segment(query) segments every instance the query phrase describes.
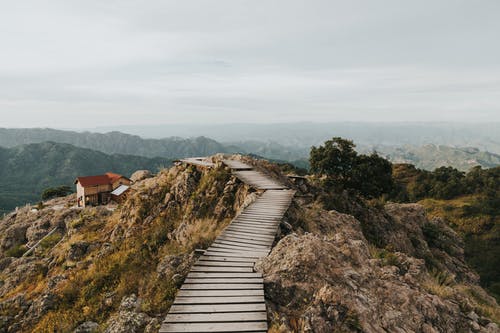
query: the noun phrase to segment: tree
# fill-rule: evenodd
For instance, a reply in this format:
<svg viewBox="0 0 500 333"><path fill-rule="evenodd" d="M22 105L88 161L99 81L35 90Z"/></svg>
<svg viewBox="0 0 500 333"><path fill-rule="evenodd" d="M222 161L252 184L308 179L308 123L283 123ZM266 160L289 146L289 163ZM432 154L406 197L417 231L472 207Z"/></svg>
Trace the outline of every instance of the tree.
<svg viewBox="0 0 500 333"><path fill-rule="evenodd" d="M343 139L339 137L335 137L330 140L326 141L323 146L316 147L312 147L310 154L310 163L312 172L325 177L327 187L356 190L361 194L367 197L377 197L392 190L393 185L392 176L392 164L388 161L375 153L368 155L358 155L354 149L355 145L352 141Z"/></svg>
<svg viewBox="0 0 500 333"><path fill-rule="evenodd" d="M64 186L54 187L48 188L43 191L41 196L42 200L46 200L58 197L62 197L72 193L73 192L71 188L69 186L63 185Z"/></svg>
<svg viewBox="0 0 500 333"><path fill-rule="evenodd" d="M352 175L352 170L356 162L357 154L354 149L355 145L352 141L343 139L339 137L335 137L330 140L326 141L323 146L316 147L312 146L310 153L310 161L311 171L314 173L327 176L327 180L332 180L342 186L344 186L348 184Z"/></svg>
<svg viewBox="0 0 500 333"><path fill-rule="evenodd" d="M394 187L392 176L392 164L388 161L374 152L370 155L360 155L357 157L355 165L353 169L349 187L356 189L363 195L367 197L378 197L386 193L390 193Z"/></svg>

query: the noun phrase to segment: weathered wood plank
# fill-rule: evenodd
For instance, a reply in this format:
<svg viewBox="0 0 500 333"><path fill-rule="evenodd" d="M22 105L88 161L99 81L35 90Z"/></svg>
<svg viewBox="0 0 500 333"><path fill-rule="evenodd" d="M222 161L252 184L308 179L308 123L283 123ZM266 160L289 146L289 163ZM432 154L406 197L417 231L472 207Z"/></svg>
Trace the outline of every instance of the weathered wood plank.
<svg viewBox="0 0 500 333"><path fill-rule="evenodd" d="M257 321L267 321L267 316L266 312L261 311L259 312L244 312L222 313L200 314L170 314L165 318L164 322L231 322L238 321L242 322Z"/></svg>
<svg viewBox="0 0 500 333"><path fill-rule="evenodd" d="M261 278L263 274L255 272L235 273L225 273L215 272L211 273L207 272L191 272L186 276L189 278L243 278Z"/></svg>
<svg viewBox="0 0 500 333"><path fill-rule="evenodd" d="M207 260L224 262L228 261L233 262L252 262L255 260L251 258L233 257L229 257L218 255L214 256L208 255L204 255L200 258L203 258L203 260Z"/></svg>
<svg viewBox="0 0 500 333"><path fill-rule="evenodd" d="M220 235L216 240L235 241L242 243L252 244L259 245L269 246L270 245L268 241L256 240L252 240L234 236L224 235Z"/></svg>
<svg viewBox="0 0 500 333"><path fill-rule="evenodd" d="M264 289L249 289L227 290L186 290L180 289L176 296L187 297L227 297L232 296L230 297L237 296L264 296Z"/></svg>
<svg viewBox="0 0 500 333"><path fill-rule="evenodd" d="M217 249L219 250L226 249L241 251L254 251L257 249L253 248L248 248L240 246L223 245L217 244L214 243L208 250L212 250ZM270 249L263 249L258 251L258 252L262 253L266 255L269 253Z"/></svg>
<svg viewBox="0 0 500 333"><path fill-rule="evenodd" d="M249 303L245 304L226 304L196 305L187 305L173 304L170 309L169 313L222 313L233 312L256 311L266 311L265 303Z"/></svg>
<svg viewBox="0 0 500 333"><path fill-rule="evenodd" d="M253 268L251 267L243 267L223 266L200 266L196 265L192 267L191 272L253 272Z"/></svg>
<svg viewBox="0 0 500 333"><path fill-rule="evenodd" d="M232 223L228 226L227 226L225 230L239 230L262 234L267 235L273 234L273 236L277 228L277 223L273 225L258 225L260 226L255 225L247 224L239 222L234 222L236 223Z"/></svg>
<svg viewBox="0 0 500 333"><path fill-rule="evenodd" d="M244 303L265 303L264 296L234 296L228 297L224 296L220 297L212 296L214 297L187 297L179 296L174 299L174 304L221 304Z"/></svg>
<svg viewBox="0 0 500 333"><path fill-rule="evenodd" d="M256 218L252 219L242 218L237 218L230 224L232 225L239 224L243 224L251 226L262 227L273 227L277 225L281 222L281 220L269 221L264 221Z"/></svg>
<svg viewBox="0 0 500 333"><path fill-rule="evenodd" d="M233 224L226 228L226 230L236 231L240 231L252 233L259 234L267 235L274 234L277 228L276 227L272 228L272 227L267 228L265 227L253 227L246 225L237 224Z"/></svg>
<svg viewBox="0 0 500 333"><path fill-rule="evenodd" d="M275 235L263 235L253 234L241 231L224 230L222 234L225 235L230 236L234 236L240 238L244 238L252 240L273 241L275 237Z"/></svg>
<svg viewBox="0 0 500 333"><path fill-rule="evenodd" d="M251 262L231 262L227 261L223 262L217 261L203 260L199 259L196 263L197 266L224 266L243 267L252 267L255 265Z"/></svg>
<svg viewBox="0 0 500 333"><path fill-rule="evenodd" d="M183 282L186 284L198 284L202 283L213 284L246 284L263 283L263 277L236 278L219 277L213 278L204 278L190 277Z"/></svg>
<svg viewBox="0 0 500 333"><path fill-rule="evenodd" d="M270 249L270 246L268 245L251 244L247 243L241 243L235 240L231 241L219 239L218 239L214 241L214 244L220 244L231 245L242 246L250 248L261 249Z"/></svg>
<svg viewBox="0 0 500 333"><path fill-rule="evenodd" d="M222 252L209 251L205 252L206 255L215 256L233 257L242 258L254 258L259 259L262 255L263 254L252 253L232 252Z"/></svg>
<svg viewBox="0 0 500 333"><path fill-rule="evenodd" d="M211 246L211 247L206 250L210 251L214 250L220 252L224 250L222 249L230 249L232 253L233 252L238 251L246 252L250 251L251 252L264 253L268 253L269 249L270 248L253 248L247 247L243 245L234 246L228 245L223 245L215 243Z"/></svg>
<svg viewBox="0 0 500 333"><path fill-rule="evenodd" d="M200 333L209 332L255 332L261 330L268 330L267 322L263 321L264 322L243 322L221 323L164 323L160 329L159 333L171 333L175 332L179 333L196 332Z"/></svg>
<svg viewBox="0 0 500 333"><path fill-rule="evenodd" d="M180 289L193 290L228 290L243 289L247 290L250 289L254 289L263 290L263 283L246 283L242 284L228 283L221 283L217 284L213 283L185 283Z"/></svg>

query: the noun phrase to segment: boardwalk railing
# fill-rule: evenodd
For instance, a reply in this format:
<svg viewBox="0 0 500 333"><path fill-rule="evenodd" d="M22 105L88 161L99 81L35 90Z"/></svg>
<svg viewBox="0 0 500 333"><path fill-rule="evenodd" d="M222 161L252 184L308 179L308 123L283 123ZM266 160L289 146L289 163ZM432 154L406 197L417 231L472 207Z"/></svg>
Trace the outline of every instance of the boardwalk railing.
<svg viewBox="0 0 500 333"><path fill-rule="evenodd" d="M239 161L225 160L224 163L230 167L238 178L252 186L266 191L233 220L196 262L189 273L161 327L160 332L267 332L267 317L262 274L254 271L255 262L270 252L279 224L293 197L294 192L251 167ZM251 172L251 174L245 173L243 177L241 172Z"/></svg>

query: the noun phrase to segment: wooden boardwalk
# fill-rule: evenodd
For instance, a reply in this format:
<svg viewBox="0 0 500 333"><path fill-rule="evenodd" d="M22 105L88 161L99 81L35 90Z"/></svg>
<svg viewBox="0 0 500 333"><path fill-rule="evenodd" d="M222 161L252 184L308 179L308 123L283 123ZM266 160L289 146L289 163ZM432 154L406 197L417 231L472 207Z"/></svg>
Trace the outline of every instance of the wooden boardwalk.
<svg viewBox="0 0 500 333"><path fill-rule="evenodd" d="M206 167L210 168L216 165L204 157L193 157L191 158L187 158L179 160L179 162L180 162L197 166Z"/></svg>
<svg viewBox="0 0 500 333"><path fill-rule="evenodd" d="M279 224L293 197L294 191L288 189L247 165L236 161L223 161L230 167L236 169L235 174L242 170L254 172L246 178L250 185L260 189L267 187L280 188L267 190L261 195L229 224L200 258L194 264L161 327L160 332L267 332L267 317L262 274L253 271L255 262L270 252Z"/></svg>

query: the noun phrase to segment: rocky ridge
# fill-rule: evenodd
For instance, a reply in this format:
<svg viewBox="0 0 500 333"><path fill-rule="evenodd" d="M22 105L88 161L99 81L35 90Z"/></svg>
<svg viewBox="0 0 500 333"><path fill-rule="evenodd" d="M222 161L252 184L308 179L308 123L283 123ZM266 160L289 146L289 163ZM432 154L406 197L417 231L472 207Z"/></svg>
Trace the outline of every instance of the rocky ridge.
<svg viewBox="0 0 500 333"><path fill-rule="evenodd" d="M120 206L76 209L73 196L44 203L46 207L26 207L10 214L0 221L0 332L156 332L196 255L194 249L205 248L239 210L254 199L256 193L233 177L220 163L221 156L213 156L217 166L214 170L203 170L179 164L152 177L144 172L138 173L131 196ZM420 205L370 203L348 193L324 193L318 180L299 178L289 184L299 191L282 224L271 254L258 263L256 269L264 274L271 332L497 332L500 310L494 299L478 286L478 276L464 263L462 240L439 219L429 219ZM238 157L267 173L288 182L278 167L270 163ZM56 226L59 231L35 250L31 257L17 258L26 245L31 246Z"/></svg>

